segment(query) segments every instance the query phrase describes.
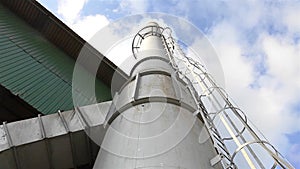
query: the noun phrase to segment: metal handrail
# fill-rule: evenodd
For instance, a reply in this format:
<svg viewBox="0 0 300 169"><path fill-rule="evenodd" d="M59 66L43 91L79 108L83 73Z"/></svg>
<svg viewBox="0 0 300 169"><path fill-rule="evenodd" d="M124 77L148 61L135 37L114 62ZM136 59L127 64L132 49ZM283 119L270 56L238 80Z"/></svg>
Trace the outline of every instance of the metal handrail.
<svg viewBox="0 0 300 169"><path fill-rule="evenodd" d="M138 48L139 49L142 42L146 37L151 36L156 36L161 37L163 32L164 32L164 28L157 25L149 25L147 26L146 26L137 33L134 37L132 43L132 53L135 59L137 59L136 53L138 52Z"/></svg>

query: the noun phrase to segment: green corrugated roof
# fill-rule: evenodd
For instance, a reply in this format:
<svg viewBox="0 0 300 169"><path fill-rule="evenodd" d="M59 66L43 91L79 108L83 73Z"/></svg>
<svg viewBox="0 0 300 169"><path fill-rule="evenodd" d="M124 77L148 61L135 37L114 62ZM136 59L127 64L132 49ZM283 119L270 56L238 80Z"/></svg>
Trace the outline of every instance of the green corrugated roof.
<svg viewBox="0 0 300 169"><path fill-rule="evenodd" d="M67 110L73 108L72 93L72 74L75 61L59 49L44 38L41 34L0 4L0 83L14 94L20 97L39 111L44 114L54 113L59 109ZM109 87L99 80L95 81L96 88L97 102L111 99ZM84 105L91 103L90 98L91 94L84 90L85 89L78 88L76 94L82 100L81 104ZM81 75L87 77L92 76L82 68Z"/></svg>

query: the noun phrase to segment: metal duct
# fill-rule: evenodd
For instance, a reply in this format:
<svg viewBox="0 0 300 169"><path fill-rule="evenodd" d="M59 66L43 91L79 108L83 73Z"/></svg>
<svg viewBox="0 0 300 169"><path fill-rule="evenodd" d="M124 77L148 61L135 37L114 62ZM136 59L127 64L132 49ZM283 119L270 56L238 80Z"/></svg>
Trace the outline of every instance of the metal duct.
<svg viewBox="0 0 300 169"><path fill-rule="evenodd" d="M93 143L84 131L85 128L89 134L98 133L92 138L100 141L104 138L105 130L102 125L111 103L111 101L101 103L78 108L64 112L58 111L58 113L24 120L0 125L0 168L3 169L45 169L56 168L60 169L65 168L83 168L83 166L91 166L98 152L99 148L95 143Z"/></svg>

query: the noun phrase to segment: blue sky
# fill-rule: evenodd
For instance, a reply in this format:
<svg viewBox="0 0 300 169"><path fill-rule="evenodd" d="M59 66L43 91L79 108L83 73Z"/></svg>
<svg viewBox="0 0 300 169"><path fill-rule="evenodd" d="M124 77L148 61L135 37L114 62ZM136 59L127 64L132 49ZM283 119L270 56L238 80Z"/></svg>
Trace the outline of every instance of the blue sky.
<svg viewBox="0 0 300 169"><path fill-rule="evenodd" d="M244 1L234 0L192 0L188 1L178 0L166 0L162 1L156 0L149 1L143 0L122 0L118 1L112 0L37 0L86 40L90 39L98 30L116 20L128 15L139 14L147 12L161 12L184 18L193 24L205 34L215 48L223 69L227 91L236 102L246 113L253 122L266 136L289 160L296 168L300 168L300 18L300 1L292 0L283 1L259 0Z"/></svg>

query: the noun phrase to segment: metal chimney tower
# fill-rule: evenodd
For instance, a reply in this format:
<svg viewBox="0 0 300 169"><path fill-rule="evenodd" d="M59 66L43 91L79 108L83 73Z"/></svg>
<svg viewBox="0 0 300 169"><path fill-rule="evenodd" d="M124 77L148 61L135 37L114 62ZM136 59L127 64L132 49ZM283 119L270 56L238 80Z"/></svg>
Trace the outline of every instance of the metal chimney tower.
<svg viewBox="0 0 300 169"><path fill-rule="evenodd" d="M93 169L207 169L212 168L216 169L227 168L293 168L266 139L260 136L249 123L244 113L236 106L232 102L223 89L218 86L202 65L193 59L186 56L172 36L170 28L162 28L157 23L151 22L136 34L132 43L132 50L137 62L133 67L130 74L131 78L115 95L106 118L108 128Z"/></svg>

